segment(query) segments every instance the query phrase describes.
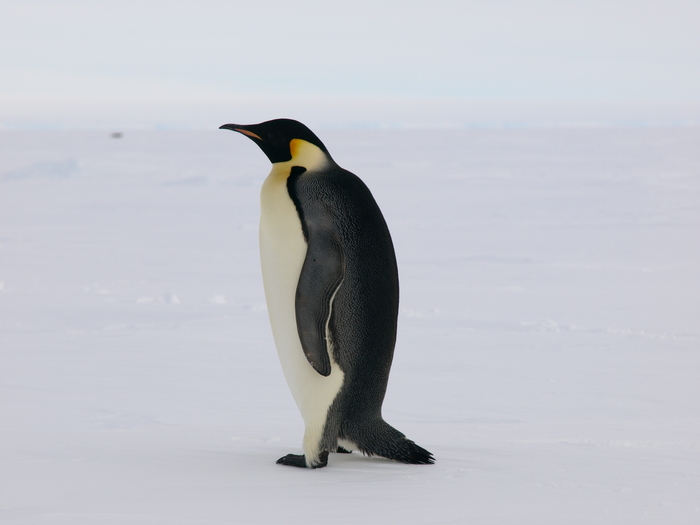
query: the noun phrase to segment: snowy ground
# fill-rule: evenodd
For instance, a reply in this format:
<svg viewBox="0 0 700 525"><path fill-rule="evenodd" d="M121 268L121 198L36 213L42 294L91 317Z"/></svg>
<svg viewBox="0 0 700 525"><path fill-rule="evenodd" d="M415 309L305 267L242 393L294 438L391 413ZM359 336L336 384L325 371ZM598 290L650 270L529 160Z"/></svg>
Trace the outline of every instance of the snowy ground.
<svg viewBox="0 0 700 525"><path fill-rule="evenodd" d="M435 466L408 466L358 455L332 455L328 469L304 471L275 465L278 456L299 451L303 426L277 362L265 310L257 253L258 192L270 164L250 140L227 131L132 131L117 140L104 131L0 131L0 522L35 524L291 524L332 523L627 524L700 523L700 128L421 131L318 131L338 163L364 178L380 204L394 237L403 287L399 339L384 412L387 420L437 456Z"/></svg>

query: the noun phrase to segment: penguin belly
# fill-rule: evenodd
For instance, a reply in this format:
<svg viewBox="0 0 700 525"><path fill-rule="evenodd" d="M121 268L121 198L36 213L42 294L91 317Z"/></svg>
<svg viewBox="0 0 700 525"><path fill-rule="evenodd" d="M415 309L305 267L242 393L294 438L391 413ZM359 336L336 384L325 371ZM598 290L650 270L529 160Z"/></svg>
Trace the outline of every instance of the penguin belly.
<svg viewBox="0 0 700 525"><path fill-rule="evenodd" d="M315 466L320 452L320 445L329 408L343 385L344 375L330 351L331 373L325 377L315 371L306 358L299 337L296 320L295 303L296 290L307 250L299 215L287 189L287 181L290 167L276 163L263 185L261 193L260 250L264 289L273 336L285 378L305 423L304 448L307 466Z"/></svg>

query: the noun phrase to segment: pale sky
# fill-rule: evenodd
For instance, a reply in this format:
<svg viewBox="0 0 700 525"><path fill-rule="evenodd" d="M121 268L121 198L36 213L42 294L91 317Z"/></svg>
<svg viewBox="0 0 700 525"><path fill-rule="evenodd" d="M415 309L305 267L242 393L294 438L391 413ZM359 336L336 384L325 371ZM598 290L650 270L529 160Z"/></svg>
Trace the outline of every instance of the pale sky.
<svg viewBox="0 0 700 525"><path fill-rule="evenodd" d="M315 99L402 99L476 101L581 101L682 103L700 102L700 0L440 1L319 1L315 0L277 1L204 0L199 2L110 0L0 0L0 103L0 120L22 121L23 109L52 112L52 104L73 108L158 104L162 107L177 107L183 100L193 106L214 100Z"/></svg>

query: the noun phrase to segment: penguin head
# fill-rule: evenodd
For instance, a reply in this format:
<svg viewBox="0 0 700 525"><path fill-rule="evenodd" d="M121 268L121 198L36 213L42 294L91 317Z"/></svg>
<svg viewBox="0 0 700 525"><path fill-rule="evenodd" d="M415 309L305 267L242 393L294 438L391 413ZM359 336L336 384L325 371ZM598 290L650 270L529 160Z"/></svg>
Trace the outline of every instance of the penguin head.
<svg viewBox="0 0 700 525"><path fill-rule="evenodd" d="M291 146L294 139L305 141L316 146L328 156L328 151L318 137L305 125L295 120L289 119L276 119L257 124L249 125L227 124L223 125L218 129L229 129L244 134L258 145L272 163L286 162L293 159L294 153Z"/></svg>

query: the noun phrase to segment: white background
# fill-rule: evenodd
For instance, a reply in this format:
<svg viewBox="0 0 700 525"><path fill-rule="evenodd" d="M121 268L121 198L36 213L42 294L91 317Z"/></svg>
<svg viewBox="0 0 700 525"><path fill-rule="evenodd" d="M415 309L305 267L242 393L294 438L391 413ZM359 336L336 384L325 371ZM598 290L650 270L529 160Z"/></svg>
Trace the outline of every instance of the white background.
<svg viewBox="0 0 700 525"><path fill-rule="evenodd" d="M385 419L437 456L435 466L408 466L381 459L332 454L328 468L308 471L275 465L278 456L301 452L302 422L283 378L268 326L257 254L258 191L270 164L250 140L228 131L131 131L118 140L101 131L4 131L0 170L0 522L16 524L385 523L621 524L695 523L700 519L700 354L700 235L698 129L387 130L319 131L338 163L364 177L383 210L395 241L402 286L399 338L384 410Z"/></svg>

